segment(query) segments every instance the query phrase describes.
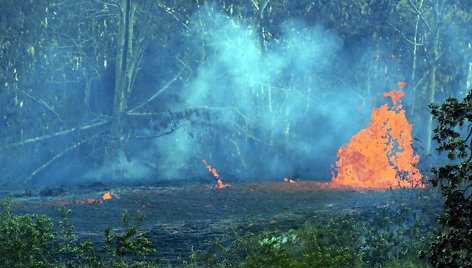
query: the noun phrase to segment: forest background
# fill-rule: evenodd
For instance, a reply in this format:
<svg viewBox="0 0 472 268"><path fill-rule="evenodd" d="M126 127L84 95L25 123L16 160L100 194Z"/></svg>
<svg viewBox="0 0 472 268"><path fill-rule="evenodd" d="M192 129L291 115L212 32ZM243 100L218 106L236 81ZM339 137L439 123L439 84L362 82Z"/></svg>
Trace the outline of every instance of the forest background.
<svg viewBox="0 0 472 268"><path fill-rule="evenodd" d="M208 174L201 160L205 159L230 181L281 179L287 177L325 181L330 179L338 148L369 123L372 108L384 104L383 93L397 87L397 82L406 82L403 104L413 128L414 146L421 159L420 167L424 170L442 159L434 155L433 126L428 103L441 103L447 97L463 98L472 87L472 5L470 1L416 0L288 1L284 0L208 1L57 0L35 1L0 0L0 184L53 184L95 180L130 183L171 179L198 179Z"/></svg>

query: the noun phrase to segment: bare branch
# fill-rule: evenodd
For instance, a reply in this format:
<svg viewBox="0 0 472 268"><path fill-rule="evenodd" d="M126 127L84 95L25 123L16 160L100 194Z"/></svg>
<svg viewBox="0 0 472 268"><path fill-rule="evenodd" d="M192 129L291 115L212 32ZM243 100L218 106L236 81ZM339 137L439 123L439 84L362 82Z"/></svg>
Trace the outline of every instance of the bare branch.
<svg viewBox="0 0 472 268"><path fill-rule="evenodd" d="M64 122L57 112L48 104L42 99L37 98L29 94L22 90L17 89L18 91L31 99L39 103L45 107L47 109L53 113L57 118L60 123L64 126L65 126L65 124Z"/></svg>
<svg viewBox="0 0 472 268"><path fill-rule="evenodd" d="M65 150L57 154L42 165L35 170L26 178L26 182L28 182L36 175L42 170L49 166L51 164L55 161L60 158L68 152L78 147L87 141L97 136L93 136L83 140L69 147Z"/></svg>
<svg viewBox="0 0 472 268"><path fill-rule="evenodd" d="M155 135L138 136L134 136L131 138L136 139L151 139L158 138L163 136L168 135L172 133L176 130L184 126L180 125L179 127L175 121L174 122L171 129L165 132Z"/></svg>
<svg viewBox="0 0 472 268"><path fill-rule="evenodd" d="M256 9L257 10L259 10L258 2L257 4L255 1L256 0L251 0L252 3Z"/></svg>
<svg viewBox="0 0 472 268"><path fill-rule="evenodd" d="M109 122L109 120L102 120L97 122L86 125L80 127L76 127L61 131L50 134L37 137L5 145L1 146L0 150L3 149L21 146L23 145L49 139L55 137L64 135L75 132L75 131L84 130L100 126L105 124Z"/></svg>
<svg viewBox="0 0 472 268"><path fill-rule="evenodd" d="M430 66L434 66L428 70L429 71L424 72L423 76L416 84L411 91L416 92L417 89L429 75L432 71L434 67L437 63L440 58L444 53L444 51L442 51L435 60Z"/></svg>
<svg viewBox="0 0 472 268"><path fill-rule="evenodd" d="M260 17L263 18L263 14L265 9L270 1L271 0L266 0L266 1L263 5L260 12Z"/></svg>
<svg viewBox="0 0 472 268"><path fill-rule="evenodd" d="M415 45L416 46L422 46L425 44L420 43L416 43L416 42L409 39L405 36L405 34L393 25L389 23L387 24L389 25L396 31L401 34L404 39L411 44Z"/></svg>
<svg viewBox="0 0 472 268"><path fill-rule="evenodd" d="M180 71L169 81L160 89L153 95L147 99L147 100L131 109L127 112L127 115L129 115L136 111L138 109L143 107L152 101L166 90L176 81L177 81L180 76L184 70L186 68L182 67Z"/></svg>
<svg viewBox="0 0 472 268"><path fill-rule="evenodd" d="M414 9L418 16L420 16L422 20L425 24L429 31L432 32L432 30L425 18L423 17L423 13L425 12L420 12L411 0L408 0L410 5L411 5L413 9Z"/></svg>
<svg viewBox="0 0 472 268"><path fill-rule="evenodd" d="M185 28L188 28L188 25L187 25L183 22L175 15L175 11L169 7L161 3L158 3L158 6L165 10L167 14L168 13L171 16L177 21L181 23Z"/></svg>

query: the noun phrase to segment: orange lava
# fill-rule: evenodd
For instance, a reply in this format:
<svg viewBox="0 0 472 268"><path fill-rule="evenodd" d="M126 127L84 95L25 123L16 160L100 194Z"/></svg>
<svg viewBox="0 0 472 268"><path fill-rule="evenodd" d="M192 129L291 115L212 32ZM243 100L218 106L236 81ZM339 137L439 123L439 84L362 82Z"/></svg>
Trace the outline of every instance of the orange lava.
<svg viewBox="0 0 472 268"><path fill-rule="evenodd" d="M103 194L102 199L105 200L112 199L111 193L110 192L106 192L108 193Z"/></svg>
<svg viewBox="0 0 472 268"><path fill-rule="evenodd" d="M214 174L213 175L217 180L217 184L212 187L212 189L220 189L225 188L230 186L232 185L227 184L223 184L223 183L219 177L220 177L218 173L217 174L216 169L213 168L209 165L208 164L206 160L202 160L203 164L206 165L206 166L210 173Z"/></svg>
<svg viewBox="0 0 472 268"><path fill-rule="evenodd" d="M405 82L399 82L397 83L400 88L404 88L405 87L407 83Z"/></svg>
<svg viewBox="0 0 472 268"><path fill-rule="evenodd" d="M283 178L284 182L294 183L296 182L291 179L285 178L284 179Z"/></svg>
<svg viewBox="0 0 472 268"><path fill-rule="evenodd" d="M232 185L227 184L223 184L221 180L219 178L217 181L217 184L212 187L212 189L220 189L225 188L230 186Z"/></svg>
<svg viewBox="0 0 472 268"><path fill-rule="evenodd" d="M78 204L89 204L94 203L98 200L94 199L88 199L84 200L75 200L75 203Z"/></svg>
<svg viewBox="0 0 472 268"><path fill-rule="evenodd" d="M403 92L394 90L384 94L384 97L392 97L393 107L391 108L386 104L377 109L373 108L370 125L355 135L347 145L339 148L337 155L339 159L336 163L337 176L332 172L332 185L346 185L358 187L385 188L393 187L397 186L408 187L418 186L423 187L421 180L422 176L416 166L419 161L419 156L415 155L411 146L412 142L411 132L413 127L407 121L405 114L405 110L402 109L401 100L404 96Z"/></svg>
<svg viewBox="0 0 472 268"><path fill-rule="evenodd" d="M106 200L112 199L112 196L110 192L106 192L108 193L103 194L102 198L94 199L88 198L90 199L82 200L75 200L75 203L78 204L88 204L97 203L102 204Z"/></svg>

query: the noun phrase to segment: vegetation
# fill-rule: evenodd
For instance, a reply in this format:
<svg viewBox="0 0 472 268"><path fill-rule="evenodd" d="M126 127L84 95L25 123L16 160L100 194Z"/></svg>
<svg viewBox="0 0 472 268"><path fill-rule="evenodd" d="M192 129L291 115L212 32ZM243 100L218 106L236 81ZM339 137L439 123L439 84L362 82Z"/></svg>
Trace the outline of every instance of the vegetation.
<svg viewBox="0 0 472 268"><path fill-rule="evenodd" d="M273 231L258 233L237 230L221 239L216 239L207 249L194 251L186 262L181 263L187 267L343 267L423 267L428 265L417 257L419 250L426 250L435 227L429 223L427 218L431 211L421 213L413 211L407 203L401 205L380 208L375 214L367 217L356 212L313 222L307 222L299 228L285 232ZM156 251L145 237L138 235L138 226L141 218L134 225L129 225L129 216L125 210L122 219L124 232L115 234L109 227L105 231L105 239L102 252L97 251L90 240L79 242L73 228L68 221L68 215L72 212L62 207L58 210L63 219L59 222L60 232L56 232L50 219L43 215L14 215L10 197L5 202L1 201L0 228L0 261L11 267L157 267L159 259L155 257Z"/></svg>
<svg viewBox="0 0 472 268"><path fill-rule="evenodd" d="M273 231L260 234L248 233L240 236L237 231L228 241L229 245L224 245L226 241L216 240L206 251L194 251L186 265L190 267L348 267L423 267L429 265L418 258L418 252L427 248L428 242L432 237L433 226L426 227L424 219L418 219L410 225L396 225L391 222L390 214L398 221L405 223L409 222L408 218L412 213L405 207L400 211L384 207L372 220L363 220L359 214L347 215L317 222L306 222L301 228L284 233Z"/></svg>
<svg viewBox="0 0 472 268"><path fill-rule="evenodd" d="M472 266L472 152L472 89L462 101L452 98L447 99L442 105L430 105L434 117L437 121L434 139L438 142L438 152L446 151L451 163L433 169L435 176L432 181L435 187L439 187L444 198L444 213L440 218L443 227L431 246L429 257L433 265L451 267L468 267Z"/></svg>
<svg viewBox="0 0 472 268"><path fill-rule="evenodd" d="M434 169L433 185L441 189L444 200L444 212L440 218L441 226L438 231L433 223L406 206L386 207L370 217L355 214L308 224L286 233L278 232L235 234L227 239L217 240L207 250L194 251L186 266L269 266L292 267L327 266L425 266L416 256L418 250L435 266L472 266L472 91L461 101L450 97L441 105L430 105L437 124L433 134L434 123L424 103L433 103L446 97L466 95L472 84L471 54L472 6L470 0L359 0L301 1L239 0L192 1L70 0L32 1L0 0L0 27L0 166L0 184L52 183L48 173L60 178L81 177L82 171L109 167L114 177L123 177L128 169L139 173L143 169L132 160L138 159L158 175L176 166L189 171L189 163L200 165L201 151L216 156L220 168L244 177L251 167L257 170L264 166L278 167L289 159L313 159L313 152L299 152L285 143L325 145L325 137L341 135L349 120L334 122L339 129L332 134L323 127L309 130L306 126L319 126L328 120L318 106L345 97L364 103L378 90L388 90L400 80L408 83L404 105L416 133L423 141L425 155L431 154L431 140L438 142L438 150L447 152L451 163ZM59 209L62 218L57 232L51 219L43 215L19 215L14 213L10 198L0 204L0 263L9 267L89 266L93 267L154 265L158 261L149 241L138 233L139 222L130 225L128 212L123 213L123 233L106 228L102 254L91 241L79 241L68 219L71 210ZM319 24L325 30L322 37L339 37L343 52L332 46L304 67L316 61L328 75L315 69L292 67L278 70L273 81L253 77L257 70L246 55L237 59L252 67L235 76L243 77L243 83L230 83L233 77L228 66L216 65L211 56L217 55L213 34L224 40L237 35L229 31L216 32L210 25L215 13L227 17L232 29L244 29L254 34L259 42L253 55L264 55L286 47L310 47L310 40L289 43L283 38L285 32L313 29ZM215 77L215 91L203 96L213 105L187 105L185 85L191 89L202 70L217 70L204 77ZM154 139L175 133L177 129L185 129L185 134L172 138L179 146L160 143ZM184 151L198 152L183 158L176 150L186 145L182 136L195 142ZM295 18L307 22L300 29L283 22ZM232 102L233 95L245 97L242 103ZM274 156L275 164L267 166L267 155ZM169 152L178 156L178 162L171 162ZM298 162L293 170L305 169ZM225 29L217 20L212 22ZM221 90L224 98L216 97Z"/></svg>
<svg viewBox="0 0 472 268"><path fill-rule="evenodd" d="M157 258L150 258L156 251L148 239L138 234L138 224L142 219L130 226L128 213L124 210L122 218L124 232L114 234L110 228L105 229L105 241L103 245L104 254L97 254L91 240L79 243L78 239L74 232L74 227L68 223L68 215L72 212L62 207L58 209L62 219L59 223L61 232L57 233L54 228L50 218L44 215L33 214L17 215L13 213L12 197L0 202L1 213L0 218L0 262L3 267L129 267L148 267L157 263Z"/></svg>

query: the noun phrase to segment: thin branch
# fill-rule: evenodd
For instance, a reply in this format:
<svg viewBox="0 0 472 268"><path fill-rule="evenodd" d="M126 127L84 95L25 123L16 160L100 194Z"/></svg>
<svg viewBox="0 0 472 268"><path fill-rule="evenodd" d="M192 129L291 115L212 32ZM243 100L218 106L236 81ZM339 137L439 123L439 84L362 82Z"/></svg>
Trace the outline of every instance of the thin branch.
<svg viewBox="0 0 472 268"><path fill-rule="evenodd" d="M257 4L255 1L256 0L251 0L252 3L256 9L257 10L259 10L258 2Z"/></svg>
<svg viewBox="0 0 472 268"><path fill-rule="evenodd" d="M266 1L263 5L260 12L260 17L263 18L263 14L265 9L270 1L271 0L266 0Z"/></svg>
<svg viewBox="0 0 472 268"><path fill-rule="evenodd" d="M416 90L423 82L429 75L432 72L433 68L430 68L417 83L413 88L412 91L415 92L416 92ZM438 56L435 60L431 66L434 66L438 61L443 54L444 52L443 50L439 56L438 54Z"/></svg>
<svg viewBox="0 0 472 268"><path fill-rule="evenodd" d="M185 28L188 28L188 25L187 25L183 22L175 15L175 11L169 7L161 3L159 3L158 6L164 9L166 12L167 13L171 16L177 21L181 23Z"/></svg>
<svg viewBox="0 0 472 268"><path fill-rule="evenodd" d="M134 112L138 109L143 107L152 101L166 90L176 81L177 81L180 76L184 70L185 68L183 67L177 74L160 89L153 95L147 99L147 100L131 109L127 112L127 116L128 115Z"/></svg>
<svg viewBox="0 0 472 268"><path fill-rule="evenodd" d="M417 14L417 15L421 17L422 21L423 21L430 32L432 32L432 30L425 18L423 17L423 13L425 12L420 12L411 0L408 0L410 4Z"/></svg>
<svg viewBox="0 0 472 268"><path fill-rule="evenodd" d="M158 134L158 135L140 136L134 136L130 138L137 139L151 139L158 138L163 136L168 135L172 133L176 130L184 126L180 125L182 126L178 126L176 122L174 121L173 125L171 129L163 133Z"/></svg>
<svg viewBox="0 0 472 268"><path fill-rule="evenodd" d="M69 147L65 150L57 154L42 165L35 170L26 178L26 182L28 182L36 175L42 170L46 168L55 161L60 158L68 152L78 147L87 141L90 140L96 136L94 136L83 140Z"/></svg>
<svg viewBox="0 0 472 268"><path fill-rule="evenodd" d="M1 146L0 150L8 148L16 147L40 141L49 139L55 137L64 135L75 132L75 131L84 130L100 126L105 124L109 122L109 120L102 120L95 123L93 123L79 127L76 127L61 131L50 134L32 138L25 140L5 145Z"/></svg>
<svg viewBox="0 0 472 268"><path fill-rule="evenodd" d="M412 44L416 46L422 46L425 44L420 43L416 43L416 41L413 41L407 38L403 32L398 29L393 25L389 23L386 23L390 26L396 31L401 34L404 39L411 44Z"/></svg>
<svg viewBox="0 0 472 268"><path fill-rule="evenodd" d="M31 99L39 103L44 106L44 107L52 112L57 118L60 123L64 126L66 125L58 113L48 104L42 99L37 98L29 94L22 90L17 89L18 91Z"/></svg>

